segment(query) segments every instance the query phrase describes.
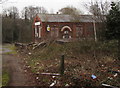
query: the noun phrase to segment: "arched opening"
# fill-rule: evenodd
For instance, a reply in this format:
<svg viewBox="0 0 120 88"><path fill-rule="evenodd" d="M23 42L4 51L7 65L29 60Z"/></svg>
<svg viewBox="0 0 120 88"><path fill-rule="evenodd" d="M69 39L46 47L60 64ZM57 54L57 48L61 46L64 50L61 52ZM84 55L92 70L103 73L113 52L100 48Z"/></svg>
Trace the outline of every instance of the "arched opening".
<svg viewBox="0 0 120 88"><path fill-rule="evenodd" d="M72 30L69 26L65 26L61 29L62 35L63 40L64 39L68 39L72 38L72 32L71 34Z"/></svg>
<svg viewBox="0 0 120 88"><path fill-rule="evenodd" d="M68 31L72 31L72 30L69 26L65 26L60 30L63 31L66 29L70 30Z"/></svg>

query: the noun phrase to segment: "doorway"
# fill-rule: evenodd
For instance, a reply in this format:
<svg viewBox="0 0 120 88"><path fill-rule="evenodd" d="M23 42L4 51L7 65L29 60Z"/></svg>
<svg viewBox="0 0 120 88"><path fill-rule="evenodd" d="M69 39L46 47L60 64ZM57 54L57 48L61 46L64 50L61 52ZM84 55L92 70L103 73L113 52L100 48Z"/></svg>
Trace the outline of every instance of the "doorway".
<svg viewBox="0 0 120 88"><path fill-rule="evenodd" d="M72 29L68 26L64 26L61 30L62 34L62 38L65 39L71 39L72 37Z"/></svg>

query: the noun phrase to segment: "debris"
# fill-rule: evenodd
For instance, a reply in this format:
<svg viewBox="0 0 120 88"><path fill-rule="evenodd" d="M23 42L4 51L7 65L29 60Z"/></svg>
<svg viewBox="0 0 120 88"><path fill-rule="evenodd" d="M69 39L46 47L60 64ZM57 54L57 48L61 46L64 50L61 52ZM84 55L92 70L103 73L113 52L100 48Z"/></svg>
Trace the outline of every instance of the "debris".
<svg viewBox="0 0 120 88"><path fill-rule="evenodd" d="M44 42L44 41L37 44L34 45L33 50L39 47L40 46L45 46L47 44Z"/></svg>
<svg viewBox="0 0 120 88"><path fill-rule="evenodd" d="M108 79L112 80L113 78L112 77L108 77Z"/></svg>
<svg viewBox="0 0 120 88"><path fill-rule="evenodd" d="M22 46L24 45L21 43L15 43L16 48L17 47Z"/></svg>
<svg viewBox="0 0 120 88"><path fill-rule="evenodd" d="M57 82L56 79L50 86L50 87L54 86Z"/></svg>
<svg viewBox="0 0 120 88"><path fill-rule="evenodd" d="M55 76L52 76L52 78L55 78Z"/></svg>
<svg viewBox="0 0 120 88"><path fill-rule="evenodd" d="M31 66L27 66L27 68L31 68Z"/></svg>
<svg viewBox="0 0 120 88"><path fill-rule="evenodd" d="M104 65L101 66L104 67Z"/></svg>
<svg viewBox="0 0 120 88"><path fill-rule="evenodd" d="M31 55L30 51L28 54Z"/></svg>
<svg viewBox="0 0 120 88"><path fill-rule="evenodd" d="M39 65L39 62L37 62L36 65Z"/></svg>
<svg viewBox="0 0 120 88"><path fill-rule="evenodd" d="M39 78L40 77L36 77L37 81Z"/></svg>
<svg viewBox="0 0 120 88"><path fill-rule="evenodd" d="M41 73L39 72L35 73L38 75Z"/></svg>
<svg viewBox="0 0 120 88"><path fill-rule="evenodd" d="M95 75L91 75L92 79L96 79L97 77Z"/></svg>
<svg viewBox="0 0 120 88"><path fill-rule="evenodd" d="M68 84L64 85L67 87L70 85Z"/></svg>
<svg viewBox="0 0 120 88"><path fill-rule="evenodd" d="M115 87L107 84L102 84L102 86L113 88L117 88L119 87Z"/></svg>
<svg viewBox="0 0 120 88"><path fill-rule="evenodd" d="M61 74L55 73L40 73L43 75L52 75L59 76Z"/></svg>
<svg viewBox="0 0 120 88"><path fill-rule="evenodd" d="M120 73L119 69L118 71L113 71L109 70L108 72L110 72L114 74L116 73Z"/></svg>
<svg viewBox="0 0 120 88"><path fill-rule="evenodd" d="M117 73L113 76L116 77L117 77L118 74Z"/></svg>

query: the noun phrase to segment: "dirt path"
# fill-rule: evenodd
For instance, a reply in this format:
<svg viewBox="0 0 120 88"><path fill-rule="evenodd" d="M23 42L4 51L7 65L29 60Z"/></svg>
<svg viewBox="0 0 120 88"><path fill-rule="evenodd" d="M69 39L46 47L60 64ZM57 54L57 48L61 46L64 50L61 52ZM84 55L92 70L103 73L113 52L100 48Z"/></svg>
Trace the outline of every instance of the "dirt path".
<svg viewBox="0 0 120 88"><path fill-rule="evenodd" d="M4 54L2 55L3 63L3 67L5 64L7 69L8 69L10 76L10 80L8 86L35 86L35 82L34 81L33 82L34 78L33 79L31 75L30 77L30 74L25 72L24 69L24 64L22 62L21 58L15 55L11 55L10 53L10 55Z"/></svg>

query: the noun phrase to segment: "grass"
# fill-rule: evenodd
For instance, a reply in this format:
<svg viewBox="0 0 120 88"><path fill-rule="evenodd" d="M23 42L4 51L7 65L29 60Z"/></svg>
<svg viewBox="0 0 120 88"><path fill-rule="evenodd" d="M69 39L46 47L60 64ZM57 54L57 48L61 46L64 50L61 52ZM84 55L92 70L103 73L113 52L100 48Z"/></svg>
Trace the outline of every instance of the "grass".
<svg viewBox="0 0 120 88"><path fill-rule="evenodd" d="M34 55L30 58L33 58L33 61L35 59L39 60L37 59L54 59L57 55L57 57L65 50L61 48L63 47L62 46L58 44L53 44L49 46L44 48L44 49L39 50L39 48L35 53L33 50Z"/></svg>
<svg viewBox="0 0 120 88"><path fill-rule="evenodd" d="M5 44L7 45L3 45L3 53L5 49L8 50L8 51L3 54L16 54L17 52L16 51L16 47L12 44ZM7 86L8 83L10 78L8 71L9 70L3 70L2 75L2 86ZM7 64L5 65L3 65L3 69L5 69Z"/></svg>
<svg viewBox="0 0 120 88"><path fill-rule="evenodd" d="M98 56L104 54L102 55L109 56L112 58L116 58L117 56L116 57L117 53L117 41L113 40L114 41L106 42L99 42L95 43L94 41L83 41L67 43L64 44L52 43L48 46L44 48L38 48L37 50L31 51L32 53L31 57L30 55L31 60L35 60L50 59L54 59L58 58L59 59L61 55L66 54L64 55L68 58L73 57L78 57L83 54L87 54L85 55L89 54L94 55L96 53Z"/></svg>
<svg viewBox="0 0 120 88"><path fill-rule="evenodd" d="M3 71L2 78L2 86L7 86L7 85L9 81L9 77L10 77L7 71Z"/></svg>
<svg viewBox="0 0 120 88"><path fill-rule="evenodd" d="M15 48L14 44L6 44L8 45L3 45L3 52L5 47L6 48L10 50L4 54L17 54L16 50L16 46Z"/></svg>

